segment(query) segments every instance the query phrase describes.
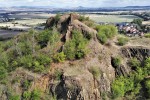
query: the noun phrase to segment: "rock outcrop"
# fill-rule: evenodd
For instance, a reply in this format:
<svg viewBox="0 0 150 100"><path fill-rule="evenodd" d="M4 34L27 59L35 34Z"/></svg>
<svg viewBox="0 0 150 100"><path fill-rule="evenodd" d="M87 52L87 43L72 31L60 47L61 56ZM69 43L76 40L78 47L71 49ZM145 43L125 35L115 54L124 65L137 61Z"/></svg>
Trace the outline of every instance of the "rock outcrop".
<svg viewBox="0 0 150 100"><path fill-rule="evenodd" d="M96 38L97 31L89 27L85 24L79 21L79 18L80 16L76 14L66 14L61 16L60 17L58 21L57 21L55 17L50 17L46 22L46 27L44 28L49 28L56 27L59 31L60 33L64 34L63 40L68 41L71 37L71 32L74 30L78 30L82 32L84 36L86 36L90 34L90 36L91 34L93 38Z"/></svg>
<svg viewBox="0 0 150 100"><path fill-rule="evenodd" d="M128 58L134 58L134 57L141 61L141 62L147 58L148 57L150 57L150 48L139 46L133 47L135 46L132 46L128 47L123 47L121 50L124 55Z"/></svg>

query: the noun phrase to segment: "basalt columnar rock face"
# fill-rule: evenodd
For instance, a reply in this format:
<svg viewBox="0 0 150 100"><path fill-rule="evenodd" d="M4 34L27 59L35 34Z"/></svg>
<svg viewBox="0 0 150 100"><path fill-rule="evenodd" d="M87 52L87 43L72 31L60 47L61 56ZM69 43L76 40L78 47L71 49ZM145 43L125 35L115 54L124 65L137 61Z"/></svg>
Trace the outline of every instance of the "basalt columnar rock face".
<svg viewBox="0 0 150 100"><path fill-rule="evenodd" d="M46 28L50 28L55 27L59 30L59 32L65 35L64 37L65 41L68 41L69 40L71 36L71 32L74 30L78 30L82 32L84 35L91 34L92 34L95 39L96 37L96 35L97 31L89 27L85 24L79 21L79 18L80 16L76 14L66 14L62 16L60 16L60 17L58 21L57 21L55 17L51 17L47 20L46 25L45 29Z"/></svg>
<svg viewBox="0 0 150 100"><path fill-rule="evenodd" d="M129 58L133 58L134 57L141 61L145 60L147 57L150 57L150 48L148 48L140 46L135 47L129 46L131 47L125 47L121 49L123 50L121 50L124 55Z"/></svg>

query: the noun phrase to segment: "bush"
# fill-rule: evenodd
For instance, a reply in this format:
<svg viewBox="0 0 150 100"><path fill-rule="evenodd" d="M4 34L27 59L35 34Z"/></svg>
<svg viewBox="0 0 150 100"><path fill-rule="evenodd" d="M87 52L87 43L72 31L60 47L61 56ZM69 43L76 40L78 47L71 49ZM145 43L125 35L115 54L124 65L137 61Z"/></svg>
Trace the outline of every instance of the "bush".
<svg viewBox="0 0 150 100"><path fill-rule="evenodd" d="M37 40L41 47L42 48L46 47L49 42L51 45L56 42L58 42L59 39L60 41L59 34L57 31L57 28L56 30L54 26L53 29L49 30L45 30L41 32L37 35Z"/></svg>
<svg viewBox="0 0 150 100"><path fill-rule="evenodd" d="M135 19L131 22L134 23L140 26L141 28L142 24L142 19Z"/></svg>
<svg viewBox="0 0 150 100"><path fill-rule="evenodd" d="M144 35L144 37L149 38L150 38L150 33L148 33Z"/></svg>
<svg viewBox="0 0 150 100"><path fill-rule="evenodd" d="M124 37L119 37L118 40L118 45L123 46L124 45L129 41L128 38Z"/></svg>
<svg viewBox="0 0 150 100"><path fill-rule="evenodd" d="M40 99L41 97L41 91L36 89L32 91L31 96L31 100L42 100Z"/></svg>
<svg viewBox="0 0 150 100"><path fill-rule="evenodd" d="M66 56L67 59L72 60L75 58L75 50L76 52L75 47L75 42L71 40L71 41L66 42L65 45L64 52Z"/></svg>
<svg viewBox="0 0 150 100"><path fill-rule="evenodd" d="M84 37L89 40L93 37L93 33L86 33L85 32Z"/></svg>
<svg viewBox="0 0 150 100"><path fill-rule="evenodd" d="M47 46L49 40L51 33L50 35L51 31L49 30L45 30L41 32L37 35L38 44L39 43L42 49L43 48L46 46Z"/></svg>
<svg viewBox="0 0 150 100"><path fill-rule="evenodd" d="M39 65L41 64L37 61L34 61L33 64L33 71L36 72L44 72L45 67L43 66L45 65Z"/></svg>
<svg viewBox="0 0 150 100"><path fill-rule="evenodd" d="M101 33L98 33L97 36L98 40L103 44L105 44L106 43L108 39L106 35Z"/></svg>
<svg viewBox="0 0 150 100"><path fill-rule="evenodd" d="M115 80L115 82L113 82L112 87L112 92L113 98L123 97L125 93L125 86L124 82L119 80Z"/></svg>
<svg viewBox="0 0 150 100"><path fill-rule="evenodd" d="M29 80L25 80L22 85L25 90L26 90L30 87L31 83Z"/></svg>
<svg viewBox="0 0 150 100"><path fill-rule="evenodd" d="M89 70L92 74L94 78L98 78L100 75L100 70L99 69L95 67L91 67Z"/></svg>
<svg viewBox="0 0 150 100"><path fill-rule="evenodd" d="M13 95L9 97L9 100L20 100L20 96L18 95Z"/></svg>
<svg viewBox="0 0 150 100"><path fill-rule="evenodd" d="M54 61L57 62L64 62L66 58L66 54L65 56L64 52L61 52L57 54L54 56Z"/></svg>
<svg viewBox="0 0 150 100"><path fill-rule="evenodd" d="M135 87L134 86L134 80L133 82L132 78L128 77L130 78L121 76L117 78L112 84L112 94L113 98L116 98L125 96L126 95L124 94L129 92L130 94L130 91L133 91Z"/></svg>
<svg viewBox="0 0 150 100"><path fill-rule="evenodd" d="M144 71L146 75L150 75L150 70L149 72L150 68L150 57L146 59L144 65L145 63L144 67Z"/></svg>
<svg viewBox="0 0 150 100"><path fill-rule="evenodd" d="M28 69L32 69L33 58L32 55L26 55L28 56L24 56L20 58L17 59L19 59L18 63L19 61L19 66L24 67Z"/></svg>
<svg viewBox="0 0 150 100"><path fill-rule="evenodd" d="M115 26L111 25L98 25L97 24L96 29L99 33L105 34L107 38L111 38L115 36L117 33L117 28Z"/></svg>
<svg viewBox="0 0 150 100"><path fill-rule="evenodd" d="M105 44L109 38L113 38L117 33L117 28L115 26L109 25L99 25L95 27L97 28L95 29L99 32L98 33L97 37L99 41L103 44Z"/></svg>
<svg viewBox="0 0 150 100"><path fill-rule="evenodd" d="M140 67L140 61L137 60L137 58L133 58L129 61L129 65L130 65L132 69L137 69L135 68Z"/></svg>
<svg viewBox="0 0 150 100"><path fill-rule="evenodd" d="M59 70L55 70L54 76L56 80L60 80L60 78L63 72Z"/></svg>
<svg viewBox="0 0 150 100"><path fill-rule="evenodd" d="M119 67L121 64L121 58L119 57L116 57L112 58L112 63L115 68Z"/></svg>
<svg viewBox="0 0 150 100"><path fill-rule="evenodd" d="M6 78L7 76L7 71L4 67L0 66L0 79L2 80Z"/></svg>
<svg viewBox="0 0 150 100"><path fill-rule="evenodd" d="M27 91L26 90L23 94L23 100L30 100L31 94L31 92Z"/></svg>
<svg viewBox="0 0 150 100"><path fill-rule="evenodd" d="M150 98L150 80L149 79L145 81L145 86L148 98Z"/></svg>
<svg viewBox="0 0 150 100"><path fill-rule="evenodd" d="M35 56L34 58L36 62L37 60L41 66L42 65L45 66L50 64L52 61L52 60L49 56L45 54L40 54L40 53L36 55Z"/></svg>
<svg viewBox="0 0 150 100"><path fill-rule="evenodd" d="M75 31L75 29L72 33L72 40L68 41L65 45L64 48L64 52L66 56L66 58L71 60L75 59L79 59L84 58L87 52L86 46L87 44L87 39L84 38L82 33L78 31Z"/></svg>
<svg viewBox="0 0 150 100"><path fill-rule="evenodd" d="M81 16L79 17L79 21L83 22L84 21L88 21L89 19L89 17Z"/></svg>
<svg viewBox="0 0 150 100"><path fill-rule="evenodd" d="M55 20L57 23L60 19L61 15L59 14L58 13L55 17Z"/></svg>

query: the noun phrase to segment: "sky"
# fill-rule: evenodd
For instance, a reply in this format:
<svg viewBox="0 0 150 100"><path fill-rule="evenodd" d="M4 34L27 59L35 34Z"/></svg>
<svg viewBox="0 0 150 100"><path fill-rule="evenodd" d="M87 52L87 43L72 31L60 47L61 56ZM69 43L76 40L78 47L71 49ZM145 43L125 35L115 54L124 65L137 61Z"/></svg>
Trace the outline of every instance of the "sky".
<svg viewBox="0 0 150 100"><path fill-rule="evenodd" d="M9 6L49 6L58 8L73 7L83 6L84 7L94 7L92 8L99 7L118 7L133 6L150 6L150 0L0 0L0 7L4 6L8 7L7 6L11 7Z"/></svg>

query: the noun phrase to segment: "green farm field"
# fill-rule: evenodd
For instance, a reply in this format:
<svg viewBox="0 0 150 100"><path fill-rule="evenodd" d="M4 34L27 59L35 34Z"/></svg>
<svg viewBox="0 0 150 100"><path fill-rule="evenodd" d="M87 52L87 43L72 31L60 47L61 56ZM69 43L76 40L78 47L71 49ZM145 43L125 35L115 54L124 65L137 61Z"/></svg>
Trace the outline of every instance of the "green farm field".
<svg viewBox="0 0 150 100"><path fill-rule="evenodd" d="M132 19L136 19L140 17L138 17L133 15L103 15L91 14L87 14L84 16L88 17L98 23L102 23L100 22L105 23L117 23L126 22L130 22L134 20Z"/></svg>

